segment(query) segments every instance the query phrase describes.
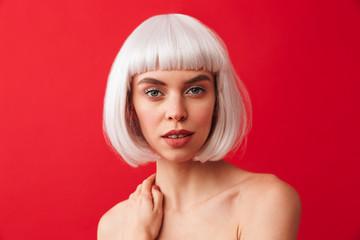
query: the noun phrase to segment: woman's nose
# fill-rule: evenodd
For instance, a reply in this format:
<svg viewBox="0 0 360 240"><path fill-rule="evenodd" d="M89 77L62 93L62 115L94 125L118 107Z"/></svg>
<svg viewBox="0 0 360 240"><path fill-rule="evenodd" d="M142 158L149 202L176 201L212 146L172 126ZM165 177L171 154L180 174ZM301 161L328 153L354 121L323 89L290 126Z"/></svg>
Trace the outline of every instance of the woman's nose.
<svg viewBox="0 0 360 240"><path fill-rule="evenodd" d="M183 102L182 99L175 99L172 101L168 103L170 104L166 107L168 108L166 112L166 119L170 120L183 121L187 118L187 112Z"/></svg>

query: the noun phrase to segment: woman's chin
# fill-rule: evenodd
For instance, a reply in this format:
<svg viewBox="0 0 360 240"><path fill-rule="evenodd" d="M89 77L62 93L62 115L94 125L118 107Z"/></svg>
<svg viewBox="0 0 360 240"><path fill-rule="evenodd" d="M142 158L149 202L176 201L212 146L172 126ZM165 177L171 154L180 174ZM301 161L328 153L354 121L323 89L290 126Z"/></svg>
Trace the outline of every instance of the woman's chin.
<svg viewBox="0 0 360 240"><path fill-rule="evenodd" d="M169 162L178 163L189 161L193 159L195 155L195 154L190 155L188 154L181 154L173 153L170 153L166 154L161 154L160 157L161 160Z"/></svg>

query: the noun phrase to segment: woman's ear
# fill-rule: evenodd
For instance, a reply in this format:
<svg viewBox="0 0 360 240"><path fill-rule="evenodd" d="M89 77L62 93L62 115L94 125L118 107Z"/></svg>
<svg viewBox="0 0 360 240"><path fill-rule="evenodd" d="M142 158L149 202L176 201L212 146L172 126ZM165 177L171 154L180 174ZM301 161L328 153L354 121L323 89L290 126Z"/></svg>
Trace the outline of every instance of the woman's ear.
<svg viewBox="0 0 360 240"><path fill-rule="evenodd" d="M130 116L130 118L133 120L137 120L137 117L136 112L133 106L131 104L130 108L130 112L129 110Z"/></svg>
<svg viewBox="0 0 360 240"><path fill-rule="evenodd" d="M126 107L126 117L129 119L133 120L137 120L137 115L134 107L132 103L130 102L129 101Z"/></svg>
<svg viewBox="0 0 360 240"><path fill-rule="evenodd" d="M137 117L136 112L134 106L132 102L132 97L131 97L132 95L130 90L128 90L127 95L127 101L128 107L127 109L128 117L133 120L137 120ZM131 85L132 81L130 83L130 88L131 90Z"/></svg>

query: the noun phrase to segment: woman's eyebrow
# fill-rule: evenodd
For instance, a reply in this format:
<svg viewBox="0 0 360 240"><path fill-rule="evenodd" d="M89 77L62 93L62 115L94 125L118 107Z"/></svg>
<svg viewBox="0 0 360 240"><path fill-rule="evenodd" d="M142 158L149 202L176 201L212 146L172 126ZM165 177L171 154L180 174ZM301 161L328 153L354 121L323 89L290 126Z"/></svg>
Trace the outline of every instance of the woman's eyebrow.
<svg viewBox="0 0 360 240"><path fill-rule="evenodd" d="M161 85L165 86L166 84L166 83L154 78L146 77L142 79L138 82L137 86L138 85L147 83Z"/></svg>
<svg viewBox="0 0 360 240"><path fill-rule="evenodd" d="M159 85L166 86L166 83L157 79L148 77L145 77L139 81L137 85L148 83L153 84ZM204 81L202 80L211 81L209 77L207 76L208 75L203 74L199 75L186 81L185 80L185 84L190 84L195 82Z"/></svg>
<svg viewBox="0 0 360 240"><path fill-rule="evenodd" d="M207 75L203 74L199 75L185 82L187 84L188 84L201 81L205 80L210 81L211 81L209 77Z"/></svg>

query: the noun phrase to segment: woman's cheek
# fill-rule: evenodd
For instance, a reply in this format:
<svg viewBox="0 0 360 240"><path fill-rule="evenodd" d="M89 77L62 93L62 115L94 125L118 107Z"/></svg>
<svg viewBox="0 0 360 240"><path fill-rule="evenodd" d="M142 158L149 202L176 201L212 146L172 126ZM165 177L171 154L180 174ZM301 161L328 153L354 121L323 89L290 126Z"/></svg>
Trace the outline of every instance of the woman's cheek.
<svg viewBox="0 0 360 240"><path fill-rule="evenodd" d="M157 120L158 122L159 117L157 113L153 109L149 107L150 108L144 108L138 109L137 113L138 119L139 120L142 131L153 128L158 125Z"/></svg>
<svg viewBox="0 0 360 240"><path fill-rule="evenodd" d="M211 122L213 114L213 107L212 107L208 105L207 106L195 108L193 111L193 116L196 116L197 122L202 125L205 124L211 124Z"/></svg>

